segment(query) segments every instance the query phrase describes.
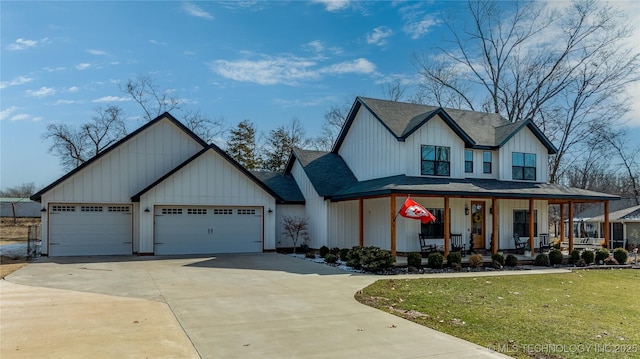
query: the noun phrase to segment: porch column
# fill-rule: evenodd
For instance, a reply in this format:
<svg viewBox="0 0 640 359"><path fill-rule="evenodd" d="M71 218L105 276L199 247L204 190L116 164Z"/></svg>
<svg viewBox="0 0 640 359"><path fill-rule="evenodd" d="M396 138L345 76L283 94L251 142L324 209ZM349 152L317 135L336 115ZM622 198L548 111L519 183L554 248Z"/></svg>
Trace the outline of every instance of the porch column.
<svg viewBox="0 0 640 359"><path fill-rule="evenodd" d="M390 197L391 202L390 205L391 226L390 249L392 255L395 256L396 254L396 199L396 195L392 194Z"/></svg>
<svg viewBox="0 0 640 359"><path fill-rule="evenodd" d="M445 259L448 256L450 248L450 219L449 210L450 206L449 201L449 197L445 195L444 200L444 254Z"/></svg>
<svg viewBox="0 0 640 359"><path fill-rule="evenodd" d="M561 203L560 206L560 227L559 225L560 230L560 234L559 236L560 242L563 242L564 240L564 203Z"/></svg>
<svg viewBox="0 0 640 359"><path fill-rule="evenodd" d="M363 204L363 200L361 197L359 200L359 246L362 247L364 246L364 226L363 222L364 214Z"/></svg>
<svg viewBox="0 0 640 359"><path fill-rule="evenodd" d="M569 201L569 208L568 215L569 219L568 226L568 236L569 248L569 252L570 254L573 250L573 201Z"/></svg>
<svg viewBox="0 0 640 359"><path fill-rule="evenodd" d="M534 241L535 228L534 223L535 218L534 207L534 201L533 199L529 199L529 248L530 246L532 256L535 256Z"/></svg>
<svg viewBox="0 0 640 359"><path fill-rule="evenodd" d="M498 250L499 227L498 214L498 202L496 198L492 198L492 206L493 210L492 219L492 233L491 244L492 254L496 254Z"/></svg>
<svg viewBox="0 0 640 359"><path fill-rule="evenodd" d="M609 248L610 239L609 222L609 201L604 201L604 225L605 229L606 229L604 234L605 248Z"/></svg>

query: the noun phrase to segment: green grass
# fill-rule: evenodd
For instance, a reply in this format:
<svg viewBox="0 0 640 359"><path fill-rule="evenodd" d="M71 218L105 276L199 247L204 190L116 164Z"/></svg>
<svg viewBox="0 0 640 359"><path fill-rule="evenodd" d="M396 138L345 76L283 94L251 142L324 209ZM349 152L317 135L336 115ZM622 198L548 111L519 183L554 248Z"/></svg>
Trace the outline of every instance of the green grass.
<svg viewBox="0 0 640 359"><path fill-rule="evenodd" d="M380 280L358 293L355 298L363 303L408 319L420 324L504 353L517 358L640 358L640 270L617 269L613 270L582 270L564 274L548 274L477 277L470 278L404 279Z"/></svg>

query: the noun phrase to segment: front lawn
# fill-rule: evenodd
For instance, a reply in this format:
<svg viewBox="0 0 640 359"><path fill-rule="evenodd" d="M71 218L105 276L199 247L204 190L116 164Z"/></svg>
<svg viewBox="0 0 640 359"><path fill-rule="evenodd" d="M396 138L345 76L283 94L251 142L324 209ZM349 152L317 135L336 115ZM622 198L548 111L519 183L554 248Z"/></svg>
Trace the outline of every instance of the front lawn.
<svg viewBox="0 0 640 359"><path fill-rule="evenodd" d="M462 278L396 279L380 280L358 293L355 298L363 303L408 319L420 324L478 344L517 358L640 358L640 270L626 269L608 270L581 270L566 274L517 275L505 276Z"/></svg>

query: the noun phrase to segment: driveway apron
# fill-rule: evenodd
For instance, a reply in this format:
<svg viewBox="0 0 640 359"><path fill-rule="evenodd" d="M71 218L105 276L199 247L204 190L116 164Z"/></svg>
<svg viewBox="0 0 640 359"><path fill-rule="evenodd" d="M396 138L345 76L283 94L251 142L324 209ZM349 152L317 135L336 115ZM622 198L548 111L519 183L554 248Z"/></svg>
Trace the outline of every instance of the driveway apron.
<svg viewBox="0 0 640 359"><path fill-rule="evenodd" d="M357 291L383 277L350 273L327 266L280 254L256 254L252 255L223 255L212 257L111 257L81 258L45 258L18 271L7 278L12 283L135 298L153 302L165 302L200 357L205 358L324 358L336 356L354 358L427 358L446 357L469 358L499 358L504 356L472 343L453 337L358 303L353 296ZM55 316L55 312L42 315Z"/></svg>

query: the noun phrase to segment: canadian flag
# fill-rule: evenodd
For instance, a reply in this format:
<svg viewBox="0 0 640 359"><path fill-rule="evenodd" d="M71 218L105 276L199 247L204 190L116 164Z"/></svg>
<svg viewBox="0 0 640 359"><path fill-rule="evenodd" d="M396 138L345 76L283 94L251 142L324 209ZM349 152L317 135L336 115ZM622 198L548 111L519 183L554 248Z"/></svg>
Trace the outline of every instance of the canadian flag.
<svg viewBox="0 0 640 359"><path fill-rule="evenodd" d="M425 208L421 205L414 201L408 196L401 209L399 214L404 217L408 218L417 219L421 220L423 223L428 224L429 222L436 221L436 217Z"/></svg>

